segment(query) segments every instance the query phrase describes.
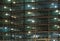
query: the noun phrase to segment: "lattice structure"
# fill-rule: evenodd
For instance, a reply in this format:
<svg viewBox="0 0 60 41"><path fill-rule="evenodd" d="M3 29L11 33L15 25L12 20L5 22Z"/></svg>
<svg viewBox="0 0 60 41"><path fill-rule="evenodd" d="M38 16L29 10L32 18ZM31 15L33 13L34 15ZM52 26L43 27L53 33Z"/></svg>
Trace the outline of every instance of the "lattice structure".
<svg viewBox="0 0 60 41"><path fill-rule="evenodd" d="M60 1L56 0L0 0L0 41L60 41L60 11L59 6L60 8L60 2L59 4Z"/></svg>

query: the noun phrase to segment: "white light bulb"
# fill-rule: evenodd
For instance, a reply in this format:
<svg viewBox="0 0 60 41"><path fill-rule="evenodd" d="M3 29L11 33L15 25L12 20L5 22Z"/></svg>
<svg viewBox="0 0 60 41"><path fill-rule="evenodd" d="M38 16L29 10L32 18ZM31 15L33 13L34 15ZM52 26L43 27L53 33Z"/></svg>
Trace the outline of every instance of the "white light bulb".
<svg viewBox="0 0 60 41"><path fill-rule="evenodd" d="M30 7L29 3L27 6L28 7Z"/></svg>
<svg viewBox="0 0 60 41"><path fill-rule="evenodd" d="M35 0L30 1L33 2L35 2Z"/></svg>
<svg viewBox="0 0 60 41"><path fill-rule="evenodd" d="M55 41L54 39L53 41Z"/></svg>
<svg viewBox="0 0 60 41"><path fill-rule="evenodd" d="M37 37L35 36L37 35L33 35L33 38Z"/></svg>
<svg viewBox="0 0 60 41"><path fill-rule="evenodd" d="M7 13L4 15L8 16L10 14Z"/></svg>
<svg viewBox="0 0 60 41"><path fill-rule="evenodd" d="M60 19L57 20L60 21Z"/></svg>
<svg viewBox="0 0 60 41"><path fill-rule="evenodd" d="M59 13L60 15L60 12Z"/></svg>
<svg viewBox="0 0 60 41"><path fill-rule="evenodd" d="M7 29L7 27L4 28Z"/></svg>
<svg viewBox="0 0 60 41"><path fill-rule="evenodd" d="M8 36L7 32L6 35L7 36Z"/></svg>
<svg viewBox="0 0 60 41"><path fill-rule="evenodd" d="M12 11L12 9L8 9L11 11Z"/></svg>
<svg viewBox="0 0 60 41"><path fill-rule="evenodd" d="M14 18L17 18L15 15Z"/></svg>
<svg viewBox="0 0 60 41"><path fill-rule="evenodd" d="M35 9L33 6L32 9Z"/></svg>
<svg viewBox="0 0 60 41"><path fill-rule="evenodd" d="M36 20L32 20L32 23L36 22L34 21Z"/></svg>
<svg viewBox="0 0 60 41"><path fill-rule="evenodd" d="M55 6L56 9L58 6Z"/></svg>
<svg viewBox="0 0 60 41"><path fill-rule="evenodd" d="M22 38L22 36L19 36L19 38Z"/></svg>
<svg viewBox="0 0 60 41"><path fill-rule="evenodd" d="M57 28L60 28L60 26L57 26Z"/></svg>
<svg viewBox="0 0 60 41"><path fill-rule="evenodd" d="M60 28L60 26L58 25L54 25L55 27Z"/></svg>
<svg viewBox="0 0 60 41"><path fill-rule="evenodd" d="M14 5L16 2L13 2Z"/></svg>
<svg viewBox="0 0 60 41"><path fill-rule="evenodd" d="M12 27L11 30L14 30Z"/></svg>
<svg viewBox="0 0 60 41"><path fill-rule="evenodd" d="M11 0L8 0L9 3Z"/></svg>
<svg viewBox="0 0 60 41"><path fill-rule="evenodd" d="M11 36L14 37L14 35Z"/></svg>
<svg viewBox="0 0 60 41"><path fill-rule="evenodd" d="M58 18L53 18L56 20Z"/></svg>
<svg viewBox="0 0 60 41"><path fill-rule="evenodd" d="M33 23L36 21L32 19L29 19L27 20Z"/></svg>
<svg viewBox="0 0 60 41"><path fill-rule="evenodd" d="M4 6L4 10L5 9L8 7Z"/></svg>
<svg viewBox="0 0 60 41"><path fill-rule="evenodd" d="M30 26L27 26L27 28L30 28Z"/></svg>
<svg viewBox="0 0 60 41"><path fill-rule="evenodd" d="M51 3L51 5L54 5L54 3Z"/></svg>
<svg viewBox="0 0 60 41"><path fill-rule="evenodd" d="M54 11L57 12L59 12L59 10Z"/></svg>
<svg viewBox="0 0 60 41"><path fill-rule="evenodd" d="M58 25L53 25L56 27Z"/></svg>
<svg viewBox="0 0 60 41"><path fill-rule="evenodd" d="M41 35L34 35L31 37L36 38L37 38Z"/></svg>

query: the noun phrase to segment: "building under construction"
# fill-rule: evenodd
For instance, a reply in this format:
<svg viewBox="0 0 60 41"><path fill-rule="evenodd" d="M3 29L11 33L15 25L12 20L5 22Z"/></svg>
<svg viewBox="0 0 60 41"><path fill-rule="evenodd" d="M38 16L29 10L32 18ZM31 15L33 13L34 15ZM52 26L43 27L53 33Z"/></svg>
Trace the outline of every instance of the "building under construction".
<svg viewBox="0 0 60 41"><path fill-rule="evenodd" d="M60 41L60 7L59 9L60 6L60 2L59 4L60 1L58 0L0 0L0 41Z"/></svg>

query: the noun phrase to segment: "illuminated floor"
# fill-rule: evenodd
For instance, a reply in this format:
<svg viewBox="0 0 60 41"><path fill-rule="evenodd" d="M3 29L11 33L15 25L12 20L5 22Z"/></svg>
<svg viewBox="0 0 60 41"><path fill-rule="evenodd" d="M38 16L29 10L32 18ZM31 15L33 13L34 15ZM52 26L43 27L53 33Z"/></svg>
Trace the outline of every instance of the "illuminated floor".
<svg viewBox="0 0 60 41"><path fill-rule="evenodd" d="M60 11L59 6L60 8L60 2L59 4L60 0L58 3L58 0L0 0L0 41L60 41Z"/></svg>

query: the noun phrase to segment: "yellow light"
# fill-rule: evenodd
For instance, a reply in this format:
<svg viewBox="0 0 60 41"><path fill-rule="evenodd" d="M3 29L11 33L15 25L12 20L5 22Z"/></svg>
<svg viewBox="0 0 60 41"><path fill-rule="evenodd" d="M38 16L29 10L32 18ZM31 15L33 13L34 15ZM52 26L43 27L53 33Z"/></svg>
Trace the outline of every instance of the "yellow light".
<svg viewBox="0 0 60 41"><path fill-rule="evenodd" d="M5 22L8 22L8 20L5 20Z"/></svg>
<svg viewBox="0 0 60 41"><path fill-rule="evenodd" d="M10 23L13 24L13 22Z"/></svg>
<svg viewBox="0 0 60 41"><path fill-rule="evenodd" d="M13 18L15 16L10 16Z"/></svg>
<svg viewBox="0 0 60 41"><path fill-rule="evenodd" d="M10 16L13 18L18 18L15 16Z"/></svg>
<svg viewBox="0 0 60 41"><path fill-rule="evenodd" d="M12 27L11 30L14 30Z"/></svg>
<svg viewBox="0 0 60 41"><path fill-rule="evenodd" d="M28 14L31 14L31 12L28 12Z"/></svg>
<svg viewBox="0 0 60 41"><path fill-rule="evenodd" d="M16 16L13 17L16 18Z"/></svg>
<svg viewBox="0 0 60 41"><path fill-rule="evenodd" d="M55 27L60 28L60 26L58 25L54 25Z"/></svg>
<svg viewBox="0 0 60 41"><path fill-rule="evenodd" d="M28 34L32 33L30 32L32 31L28 31Z"/></svg>

